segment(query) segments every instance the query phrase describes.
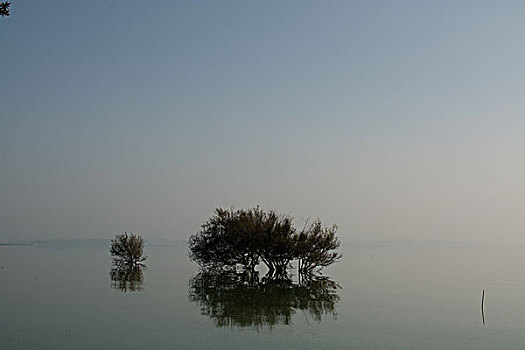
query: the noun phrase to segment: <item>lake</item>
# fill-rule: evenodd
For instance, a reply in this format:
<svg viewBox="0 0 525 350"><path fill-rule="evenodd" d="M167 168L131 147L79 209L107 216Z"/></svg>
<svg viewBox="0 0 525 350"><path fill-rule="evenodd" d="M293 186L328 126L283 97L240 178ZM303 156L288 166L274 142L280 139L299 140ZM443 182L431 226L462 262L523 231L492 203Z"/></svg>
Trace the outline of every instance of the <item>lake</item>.
<svg viewBox="0 0 525 350"><path fill-rule="evenodd" d="M525 343L525 288L523 267L525 263L525 244L459 243L436 241L398 240L357 240L344 243L341 262L323 271L331 279L304 283L270 283L254 285L249 282L198 275L198 267L188 259L187 250L184 246L145 246L147 269L133 275L130 283L111 276L111 260L108 252L109 244L87 244L73 241L69 244L44 244L37 246L0 246L0 349L325 349L522 349ZM485 290L484 322L481 311L481 290Z"/></svg>

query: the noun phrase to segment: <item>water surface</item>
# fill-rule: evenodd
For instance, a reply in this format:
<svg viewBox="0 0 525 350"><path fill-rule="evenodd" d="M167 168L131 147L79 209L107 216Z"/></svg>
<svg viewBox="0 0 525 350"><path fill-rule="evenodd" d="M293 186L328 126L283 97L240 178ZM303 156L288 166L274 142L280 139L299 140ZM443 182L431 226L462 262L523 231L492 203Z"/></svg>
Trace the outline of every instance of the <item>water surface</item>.
<svg viewBox="0 0 525 350"><path fill-rule="evenodd" d="M247 349L409 349L521 349L525 343L525 285L524 280L525 246L521 244L484 244L406 241L355 241L343 245L343 261L324 272L336 286L302 288L295 280L293 285L253 285L228 279L222 282L199 275L198 267L189 260L185 247L146 246L147 269L131 273L132 284L123 283L112 273L108 245L85 246L81 244L58 246L0 246L0 349L7 349ZM483 288L485 292L485 326L482 322L480 306Z"/></svg>

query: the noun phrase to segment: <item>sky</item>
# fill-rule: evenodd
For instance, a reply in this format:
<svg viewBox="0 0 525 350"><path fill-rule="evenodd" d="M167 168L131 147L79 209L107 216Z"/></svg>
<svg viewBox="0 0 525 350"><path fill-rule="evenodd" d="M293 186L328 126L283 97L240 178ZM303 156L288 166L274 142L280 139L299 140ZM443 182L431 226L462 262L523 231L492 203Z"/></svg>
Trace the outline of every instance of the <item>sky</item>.
<svg viewBox="0 0 525 350"><path fill-rule="evenodd" d="M306 218L319 218L326 225L337 224L341 241L371 237L376 239L515 240L525 238L525 10L523 1L105 1L11 1L11 16L0 18L0 240L67 238L108 238L121 231L136 232L151 237L186 240L219 207L240 209L259 206L293 216L300 227Z"/></svg>

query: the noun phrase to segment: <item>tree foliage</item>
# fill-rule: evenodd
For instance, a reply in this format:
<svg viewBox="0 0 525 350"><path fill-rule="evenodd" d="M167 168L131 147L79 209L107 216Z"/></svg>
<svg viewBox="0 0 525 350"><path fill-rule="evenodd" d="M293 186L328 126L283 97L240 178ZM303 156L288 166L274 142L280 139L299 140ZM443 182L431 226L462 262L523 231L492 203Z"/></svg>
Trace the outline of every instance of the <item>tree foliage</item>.
<svg viewBox="0 0 525 350"><path fill-rule="evenodd" d="M143 254L144 242L145 244L144 238L139 235L125 232L125 233L118 234L112 239L110 251L116 265L127 265L131 266L138 265L147 258Z"/></svg>
<svg viewBox="0 0 525 350"><path fill-rule="evenodd" d="M309 226L302 230L296 237L296 255L299 260L299 271L302 272L307 273L318 267L325 267L337 261L342 256L336 251L339 247L340 243L335 235L338 227L336 225L326 228L322 226L321 222L317 220Z"/></svg>
<svg viewBox="0 0 525 350"><path fill-rule="evenodd" d="M302 230L298 231L295 226L291 217L286 215L281 215L273 211L266 212L258 207L247 210L226 210L221 208L215 209L215 215L203 224L200 232L189 238L190 258L194 260L202 267L208 269L223 270L234 269L240 266L247 270L253 270L262 261L267 267L270 274L285 275L288 267L292 261L298 260L298 266L301 273L310 273L336 262L341 256L337 251L340 244L335 234L337 229L335 225L325 229L319 220L310 225L306 225Z"/></svg>
<svg viewBox="0 0 525 350"><path fill-rule="evenodd" d="M0 15L1 17L8 16L10 15L9 8L11 3L9 2L0 2Z"/></svg>

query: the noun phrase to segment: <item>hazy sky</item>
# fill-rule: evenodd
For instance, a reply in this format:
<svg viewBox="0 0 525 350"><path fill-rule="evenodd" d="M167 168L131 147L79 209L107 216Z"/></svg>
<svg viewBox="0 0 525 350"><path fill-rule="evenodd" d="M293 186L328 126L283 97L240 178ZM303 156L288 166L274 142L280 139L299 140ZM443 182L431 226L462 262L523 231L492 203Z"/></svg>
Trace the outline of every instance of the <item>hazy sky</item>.
<svg viewBox="0 0 525 350"><path fill-rule="evenodd" d="M107 237L124 230L142 233L147 237L183 239L196 232L217 206L243 208L258 205L290 214L299 220L318 217L327 224L337 223L342 240L360 237L455 239L517 239L525 236L525 3L521 1L158 1L12 1L10 17L0 19L0 239L67 238Z"/></svg>

